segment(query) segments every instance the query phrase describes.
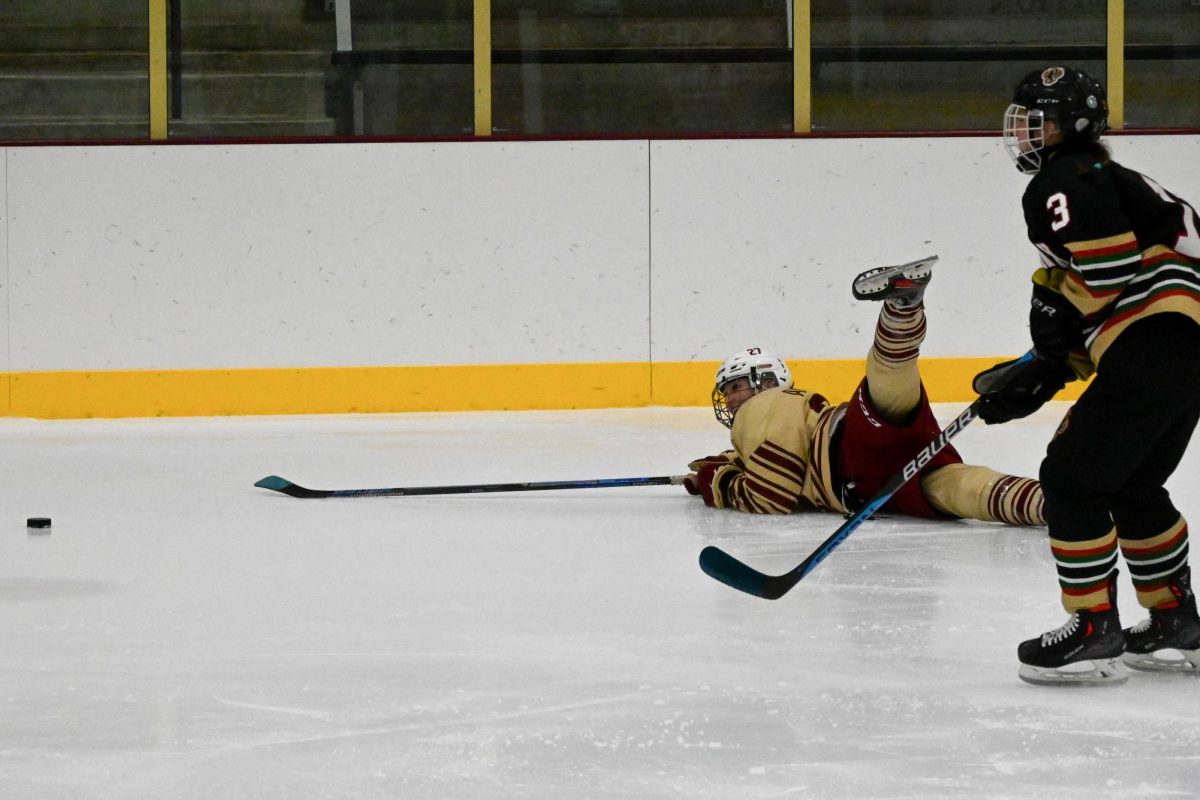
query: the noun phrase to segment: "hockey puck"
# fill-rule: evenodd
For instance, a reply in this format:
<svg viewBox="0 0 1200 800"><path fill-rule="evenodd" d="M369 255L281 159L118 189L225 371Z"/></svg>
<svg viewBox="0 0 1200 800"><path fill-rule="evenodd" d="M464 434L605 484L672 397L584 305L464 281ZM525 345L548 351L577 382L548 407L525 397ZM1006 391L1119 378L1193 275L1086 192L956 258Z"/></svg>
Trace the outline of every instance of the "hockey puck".
<svg viewBox="0 0 1200 800"><path fill-rule="evenodd" d="M27 519L27 527L33 529L46 529L51 527L51 519L47 517L32 517Z"/></svg>

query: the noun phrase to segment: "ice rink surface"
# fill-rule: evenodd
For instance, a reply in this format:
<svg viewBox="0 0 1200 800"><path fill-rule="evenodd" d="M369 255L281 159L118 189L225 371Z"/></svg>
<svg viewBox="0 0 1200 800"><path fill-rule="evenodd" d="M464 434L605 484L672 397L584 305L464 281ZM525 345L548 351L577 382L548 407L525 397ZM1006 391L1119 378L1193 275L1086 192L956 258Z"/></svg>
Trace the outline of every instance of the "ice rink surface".
<svg viewBox="0 0 1200 800"><path fill-rule="evenodd" d="M1200 681L1135 673L1123 687L1059 689L1029 686L1017 680L1016 644L1065 622L1044 531L965 522L869 521L784 599L767 601L739 594L702 574L695 559L703 545L715 544L769 572L789 570L838 527L842 518L828 514L762 517L710 510L675 486L433 497L300 500L252 487L272 472L315 488L355 488L668 475L685 472L686 461L727 448L727 434L704 408L600 411L101 421L0 420L0 793L5 800L396 798L407 800L493 799L780 798L1192 798L1200 795ZM1027 421L989 428L977 422L955 440L966 460L1030 476L1065 406L1054 404ZM1200 461L1191 453L1169 486L1185 514L1198 520ZM1120 606L1126 626L1143 617L1123 570ZM53 517L50 534L27 532L28 516ZM961 406L935 407L944 422Z"/></svg>

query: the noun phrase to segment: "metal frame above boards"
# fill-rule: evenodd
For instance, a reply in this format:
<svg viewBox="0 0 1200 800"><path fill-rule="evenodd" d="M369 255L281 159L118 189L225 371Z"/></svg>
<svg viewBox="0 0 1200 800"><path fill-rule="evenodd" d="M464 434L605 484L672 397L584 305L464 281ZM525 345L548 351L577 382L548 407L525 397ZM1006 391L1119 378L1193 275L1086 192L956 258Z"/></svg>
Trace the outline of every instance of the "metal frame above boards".
<svg viewBox="0 0 1200 800"><path fill-rule="evenodd" d="M855 61L885 62L1016 60L1105 60L1111 129L1124 128L1125 60L1200 59L1200 45L1125 45L1125 0L1107 0L1106 43L1050 46L1035 45L975 46L944 45L839 47L811 45L811 0L790 0L788 7L791 38L788 48L595 48L524 50L496 50L492 49L491 0L473 0L473 47L469 50L354 50L350 0L334 0L336 46L331 55L331 63L359 69L368 64L402 63L415 64L473 64L474 134L482 138L492 135L492 64L539 63L793 63L793 132L808 133L812 130L811 110L813 65ZM168 4L177 12L174 0L149 0L150 139L167 139L168 97ZM361 92L353 93L355 135L362 134ZM179 75L171 73L176 84Z"/></svg>

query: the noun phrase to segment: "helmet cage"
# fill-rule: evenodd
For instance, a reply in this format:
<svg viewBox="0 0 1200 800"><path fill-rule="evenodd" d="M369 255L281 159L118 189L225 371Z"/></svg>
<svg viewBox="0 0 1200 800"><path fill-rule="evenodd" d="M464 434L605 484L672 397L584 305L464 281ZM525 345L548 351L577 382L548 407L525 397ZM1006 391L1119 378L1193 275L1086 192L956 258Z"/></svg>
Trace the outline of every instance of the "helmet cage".
<svg viewBox="0 0 1200 800"><path fill-rule="evenodd" d="M1025 106L1014 103L1008 106L1004 116L1003 143L1007 152L1021 173L1032 174L1039 171L1043 162L1042 153L1045 146L1044 133L1044 112L1039 109L1030 109Z"/></svg>
<svg viewBox="0 0 1200 800"><path fill-rule="evenodd" d="M792 377L785 363L778 358L757 348L748 348L729 357L718 371L714 388L711 395L714 412L718 421L727 428L731 428L736 410L729 407L726 389L734 380L746 379L753 396L767 389L778 387L790 388L792 384Z"/></svg>
<svg viewBox="0 0 1200 800"><path fill-rule="evenodd" d="M1004 117L1004 143L1006 150L1020 171L1024 173L1038 172L1053 152L1061 148L1078 149L1098 140L1108 127L1108 106L1103 86L1085 72L1070 67L1056 66L1030 72L1019 82ZM1053 144L1047 145L1045 126L1047 120L1054 122L1060 137Z"/></svg>

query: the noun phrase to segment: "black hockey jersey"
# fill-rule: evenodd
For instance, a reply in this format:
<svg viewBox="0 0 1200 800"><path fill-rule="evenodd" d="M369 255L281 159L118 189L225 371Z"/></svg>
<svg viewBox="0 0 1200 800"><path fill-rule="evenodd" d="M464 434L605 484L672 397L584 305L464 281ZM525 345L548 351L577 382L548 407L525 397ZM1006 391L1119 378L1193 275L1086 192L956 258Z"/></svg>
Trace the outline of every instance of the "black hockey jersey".
<svg viewBox="0 0 1200 800"><path fill-rule="evenodd" d="M1054 157L1031 181L1022 200L1030 240L1040 251L1043 267L1034 280L1060 292L1083 314L1085 344L1093 366L1121 332L1135 321L1155 313L1178 312L1200 322L1200 240L1195 209L1147 177L1112 161L1103 164L1090 152L1074 152Z"/></svg>

